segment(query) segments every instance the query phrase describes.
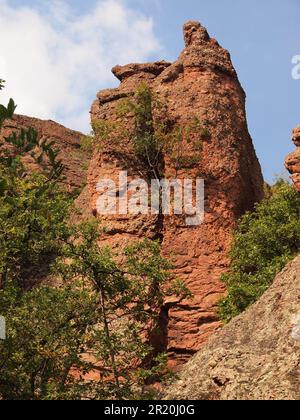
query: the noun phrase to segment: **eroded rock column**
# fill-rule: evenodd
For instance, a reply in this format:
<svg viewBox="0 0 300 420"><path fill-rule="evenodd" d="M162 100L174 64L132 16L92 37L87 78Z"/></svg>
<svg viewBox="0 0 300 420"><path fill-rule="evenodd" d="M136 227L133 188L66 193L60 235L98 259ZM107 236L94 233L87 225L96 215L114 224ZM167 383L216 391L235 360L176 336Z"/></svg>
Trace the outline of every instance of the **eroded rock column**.
<svg viewBox="0 0 300 420"><path fill-rule="evenodd" d="M228 267L229 261L228 256L234 227L238 218L263 197L263 178L247 126L245 107L245 95L232 64L229 53L218 44L198 22L187 22L184 27L185 48L175 63L158 62L114 67L113 72L120 81L120 87L99 92L91 110L92 122L101 120L114 121L118 105L122 99L133 94L141 82L147 83L167 105L169 114L178 126L185 127L193 117L198 119L205 132L201 154L197 153L193 144L184 144L185 151L194 157L191 164L181 168L176 175L180 179L205 179L205 220L202 225L190 227L185 224L183 217L165 216L161 227L156 216L126 216L100 217L102 223L109 226L106 242L117 250L132 240L158 237L162 238L163 252L174 256L176 273L193 292L194 298L178 303L173 299L165 303L162 314L162 342L170 357L171 364L179 365L195 353L220 326L217 314L217 303L226 291L220 277ZM120 170L127 170L131 180L142 173L142 168L137 167L132 158L133 151L128 139L128 149L121 154L115 153L113 146L95 153L90 167L88 185L84 193L87 214L93 214L97 201L96 183L101 178L117 178ZM164 158L166 176L171 180L175 175L167 154Z"/></svg>

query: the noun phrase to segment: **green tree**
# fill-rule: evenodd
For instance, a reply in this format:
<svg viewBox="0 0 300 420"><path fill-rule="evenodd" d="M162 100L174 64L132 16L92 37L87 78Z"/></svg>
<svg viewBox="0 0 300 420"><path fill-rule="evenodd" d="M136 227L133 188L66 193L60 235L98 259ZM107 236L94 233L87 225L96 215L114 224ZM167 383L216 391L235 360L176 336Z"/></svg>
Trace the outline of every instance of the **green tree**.
<svg viewBox="0 0 300 420"><path fill-rule="evenodd" d="M63 167L51 142L39 142L37 134L33 129L25 130L21 129L4 138L1 144L0 169L0 305L1 315L7 319L7 339L0 342L0 399L43 399L79 396L80 381L69 375L71 369L79 369L84 372L84 366L78 357L80 353L79 349L85 338L84 334L87 322L91 322L91 297L80 292L75 285L66 287L43 287L31 288L37 280L49 276L51 264L59 253L60 248L59 243L68 233L67 221L72 200L60 187ZM0 130L6 120L12 118L17 105L11 98L7 107L0 105ZM29 171L23 162L23 158L29 155L38 164L39 170L35 172Z"/></svg>
<svg viewBox="0 0 300 420"><path fill-rule="evenodd" d="M131 145L135 156L147 172L148 178L160 180L165 176L165 161L168 160L170 166L177 174L180 169L193 169L201 161L204 141L210 138L210 134L205 124L196 116L190 115L186 117L186 125L180 125L169 115L167 103L160 100L157 94L146 84L142 83L137 89L133 97L122 100L117 108L115 121L99 120L93 120L93 130L94 134L93 145L106 151L112 144L114 151L123 154L128 152L128 140Z"/></svg>
<svg viewBox="0 0 300 420"><path fill-rule="evenodd" d="M180 281L172 281L169 262L161 256L159 243L146 241L128 248L117 258L110 250L99 245L100 235L98 226L88 223L81 226L72 226L70 219L72 208L72 197L65 193L60 183L64 168L52 143L39 142L34 129L16 131L2 141L0 161L0 303L1 315L7 319L7 339L0 342L0 399L23 399L32 400L71 399L140 398L145 396L145 386L152 377L164 371L165 356L157 353L151 344L151 333L160 334L159 314L165 295L170 293L178 295L179 300L189 294ZM8 106L0 106L1 128L6 119L12 118L16 107L11 99ZM38 165L38 170L34 172L28 170L24 162L24 157L29 155ZM88 381L84 374L98 372L99 379Z"/></svg>
<svg viewBox="0 0 300 420"><path fill-rule="evenodd" d="M97 297L97 326L91 334L90 351L95 360L99 360L100 380L101 386L94 388L94 398L134 398L144 396L144 387L149 379L160 372L161 376L165 369L166 355L157 353L151 344L151 334L155 331L160 334L159 316L166 294L176 294L179 300L188 296L189 292L179 280L172 280L171 265L160 253L160 245L156 242L146 240L125 249L122 264L116 262L116 258L108 247L99 247L99 230L96 224L88 223L81 226L79 230L74 230L74 238L81 238L78 243L68 242L64 248L64 258L57 262L57 271L67 283L79 278Z"/></svg>
<svg viewBox="0 0 300 420"><path fill-rule="evenodd" d="M25 291L10 280L0 292L1 313L7 320L7 339L0 342L0 398L7 399L51 400L56 399L109 399L148 398L154 394L149 384L153 379L162 380L168 373L166 366L166 355L155 349L151 341L153 334L158 337L162 334L159 315L166 295L177 295L179 302L190 294L179 280L173 280L170 272L171 264L161 256L159 243L146 241L128 247L123 255L114 256L109 248L99 246L99 228L93 223L86 223L80 226L70 228L70 234L61 249L61 257L56 260L53 272L62 279L56 286L39 286ZM94 375L94 380L88 381L85 374Z"/></svg>
<svg viewBox="0 0 300 420"><path fill-rule="evenodd" d="M36 267L40 272L41 265L45 268L53 255L71 204L71 198L62 189L59 183L64 168L58 157L58 152L54 150L52 142L39 142L37 134L32 128L26 130L22 129L14 132L9 136L5 138L1 145L0 170L0 287L4 286L8 279L13 277L23 288L30 272L34 275ZM14 101L10 100L8 107L0 106L0 129L5 120L12 117L16 108ZM23 161L24 156L29 156L39 165L40 170L36 172L29 172Z"/></svg>
<svg viewBox="0 0 300 420"><path fill-rule="evenodd" d="M81 357L87 338L88 327L94 320L96 302L90 294L73 285L56 288L48 286L41 286L25 292L9 284L0 293L0 303L1 313L7 320L7 339L0 342L0 399L9 400L46 400L79 399L87 395L91 385L83 379L84 374L91 369L91 365Z"/></svg>
<svg viewBox="0 0 300 420"><path fill-rule="evenodd" d="M280 179L272 189L270 197L257 205L255 211L247 214L240 220L238 228L235 234L231 254L232 261L229 273L225 274L223 278L228 288L228 297L221 302L220 307L222 318L227 322L245 310L250 305L256 301L268 288L272 283L277 273L292 259L300 252L300 196L292 186Z"/></svg>

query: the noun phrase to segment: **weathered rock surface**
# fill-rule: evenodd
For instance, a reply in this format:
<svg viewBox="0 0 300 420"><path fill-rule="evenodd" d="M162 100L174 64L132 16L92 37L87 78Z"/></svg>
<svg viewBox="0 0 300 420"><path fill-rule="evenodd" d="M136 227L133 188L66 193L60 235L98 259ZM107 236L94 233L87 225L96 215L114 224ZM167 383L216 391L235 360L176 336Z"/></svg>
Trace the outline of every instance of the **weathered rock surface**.
<svg viewBox="0 0 300 420"><path fill-rule="evenodd" d="M171 385L164 396L165 399L194 400L300 400L300 256L293 260L276 278L272 286L259 301L225 327L205 346L201 350L183 369L179 381Z"/></svg>
<svg viewBox="0 0 300 420"><path fill-rule="evenodd" d="M65 178L63 182L68 190L71 191L80 188L84 185L86 177L86 168L83 166L88 164L88 158L80 148L80 141L83 134L79 132L71 130L53 121L46 121L20 115L15 115L12 120L6 121L1 133L0 144L4 137L8 136L13 132L17 130L33 128L38 134L39 140L42 141L46 140L55 142L54 148L58 150L59 152L58 158L61 159L65 167ZM29 156L25 158L25 163L29 165L32 169L36 166L31 158Z"/></svg>
<svg viewBox="0 0 300 420"><path fill-rule="evenodd" d="M292 135L292 139L297 148L293 153L289 154L287 158L286 159L285 164L287 169L291 174L291 178L297 190L300 192L300 126L298 126L298 127L294 129Z"/></svg>
<svg viewBox="0 0 300 420"><path fill-rule="evenodd" d="M108 226L107 243L118 249L132 241L146 237L162 239L164 254L174 254L177 275L182 278L193 293L195 298L176 304L168 301L162 311L162 328L164 335L161 340L162 349L167 351L174 364L180 364L194 354L221 325L216 314L216 305L225 290L219 276L228 268L228 253L231 241L231 234L237 218L263 197L263 180L260 168L247 127L245 107L245 94L239 82L228 52L217 43L198 22L188 22L184 27L184 36L186 47L175 63L160 62L144 64L135 64L114 67L113 72L121 82L120 87L99 92L91 110L92 121L115 121L117 106L122 99L133 94L142 82L147 83L167 104L169 116L180 126L186 126L192 116L197 117L211 134L203 141L203 153L194 167L181 171L177 178L204 178L206 187L205 207L205 224L189 228L180 217L165 216L162 222L157 216L125 216L101 217L103 224ZM87 215L95 215L97 198L96 183L101 179L106 178L118 181L119 170L128 170L129 180L140 176L142 168L137 167L133 157L129 140L127 150L121 155L114 152L113 147L94 154L89 170L87 187L81 196ZM165 155L165 171L168 177L175 177ZM190 145L186 144L186 149L195 154Z"/></svg>

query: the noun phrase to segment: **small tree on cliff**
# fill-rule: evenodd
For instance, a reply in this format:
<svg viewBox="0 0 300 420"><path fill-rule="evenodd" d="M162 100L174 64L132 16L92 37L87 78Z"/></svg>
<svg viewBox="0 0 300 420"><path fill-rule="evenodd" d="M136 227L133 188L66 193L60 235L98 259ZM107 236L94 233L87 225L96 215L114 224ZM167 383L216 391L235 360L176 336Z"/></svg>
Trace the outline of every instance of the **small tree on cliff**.
<svg viewBox="0 0 300 420"><path fill-rule="evenodd" d="M165 160L169 160L169 166L177 173L182 169L190 169L195 167L201 159L204 141L210 137L209 131L196 115L187 116L186 126L179 126L173 118L169 115L167 103L162 101L147 84L141 84L132 98L121 101L118 106L116 116L119 121L95 120L93 124L94 133L96 137L95 146L105 150L109 146L113 145L114 152L127 153L129 140L137 160L141 162L148 173L149 177L159 180L164 177L165 165ZM133 118L133 124L128 124L128 117Z"/></svg>

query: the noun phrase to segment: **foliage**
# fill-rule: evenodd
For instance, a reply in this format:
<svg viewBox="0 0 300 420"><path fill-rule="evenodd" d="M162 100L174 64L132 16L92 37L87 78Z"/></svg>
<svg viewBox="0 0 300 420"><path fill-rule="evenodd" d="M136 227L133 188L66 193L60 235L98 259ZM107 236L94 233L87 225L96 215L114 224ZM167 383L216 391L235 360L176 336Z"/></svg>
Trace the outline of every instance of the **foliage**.
<svg viewBox="0 0 300 420"><path fill-rule="evenodd" d="M35 276L38 272L41 274L46 271L49 264L58 252L58 242L65 229L65 219L71 204L70 199L55 185L49 185L46 191L40 192L43 190L45 181L43 177L35 176L26 181L18 178L14 180L14 189L17 193L11 196L6 192L12 190L9 184L5 194L0 199L0 277L2 288L8 280L13 278L20 287L24 287L31 277ZM38 196L35 191L39 191Z"/></svg>
<svg viewBox="0 0 300 420"><path fill-rule="evenodd" d="M69 220L73 199L62 190L60 182L64 169L51 142L39 142L35 131L30 129L15 131L1 143L0 171L0 301L1 315L7 320L7 339L0 342L0 399L11 399L20 400L146 398L147 383L155 376L166 373L166 355L157 353L151 344L151 333L160 334L159 315L165 294L177 295L179 300L190 294L179 280L172 281L169 262L161 256L159 243L146 241L127 248L123 255L115 256L109 248L99 246L100 230L93 222L73 227ZM12 99L7 107L1 106L1 123L13 116L15 105ZM38 170L30 173L23 161L29 155L38 165ZM38 286L39 281L45 279L52 280L49 286ZM85 376L92 373L97 377L90 382Z"/></svg>
<svg viewBox="0 0 300 420"><path fill-rule="evenodd" d="M155 114L163 115L162 105L158 98L147 85L141 84L136 92L133 100L128 100L123 103L124 111L126 111L126 107L134 116L134 129L131 137L135 154L140 159L147 165L152 174L157 179L161 179L162 165L163 144L161 136L165 129L163 120L159 122L159 126L155 124Z"/></svg>
<svg viewBox="0 0 300 420"><path fill-rule="evenodd" d="M174 168L177 176L178 172L183 169L194 169L201 160L204 144L204 140L208 140L210 137L209 131L204 127L200 120L196 116L192 116L184 127L175 126L168 135L165 147L165 152L170 159L171 164ZM188 153L186 149L191 150Z"/></svg>
<svg viewBox="0 0 300 420"><path fill-rule="evenodd" d="M16 106L13 100L11 98L6 108L4 105L0 104L0 129L1 129L3 124L6 119L8 119L12 118L16 108Z"/></svg>
<svg viewBox="0 0 300 420"><path fill-rule="evenodd" d="M100 230L95 223L87 223L70 229L68 238L62 239L61 257L54 263L54 273L63 280L58 287L42 286L25 291L16 285L12 277L0 291L1 314L7 319L7 339L0 343L0 399L52 399L109 399L148 398L154 391L147 385L155 378L159 380L168 374L165 355L156 352L151 343L151 333L160 334L159 313L165 296L170 294L178 296L178 300L190 295L179 280L172 281L169 262L161 257L159 243L147 241L128 247L125 251L125 258L120 264L109 248L101 248L98 244ZM89 381L85 375L94 375L93 381Z"/></svg>
<svg viewBox="0 0 300 420"><path fill-rule="evenodd" d="M5 137L5 144L2 150L2 154L0 158L0 165L5 168L12 177L24 178L27 174L27 170L22 162L22 157L28 155L40 166L46 178L47 183L60 178L64 169L62 162L58 158L58 152L53 148L54 142L48 142L45 140L40 143L36 132L31 127L27 130L22 129L18 132L13 132L9 137Z"/></svg>
<svg viewBox="0 0 300 420"><path fill-rule="evenodd" d="M125 107L133 113L135 121L135 127L132 137L135 153L146 162L154 175L159 178L161 174L163 163L163 157L166 157L170 162L176 173L181 169L187 169L195 167L202 157L203 145L203 140L209 138L209 132L203 126L198 118L194 116L190 116L187 120L185 126L178 126L168 113L167 108L167 103L162 103L149 86L142 84L138 89L133 100L126 100Z"/></svg>
<svg viewBox="0 0 300 420"><path fill-rule="evenodd" d="M86 135L81 137L80 143L80 147L82 151L87 153L90 155L92 154L94 146L94 138L93 134L89 135Z"/></svg>
<svg viewBox="0 0 300 420"><path fill-rule="evenodd" d="M128 151L128 141L131 146L137 159L142 162L151 177L160 180L164 175L165 160L168 159L171 167L177 172L182 169L193 169L201 159L202 155L204 140L208 140L210 136L209 132L196 116L188 116L185 126L181 127L169 116L167 103L162 101L158 97L148 85L141 84L133 96L120 102L116 112L116 121L94 120L93 125L96 141L100 149L104 150L113 145L114 151L118 150L122 153Z"/></svg>
<svg viewBox="0 0 300 420"><path fill-rule="evenodd" d="M45 142L39 143L37 133L32 129L24 130L22 129L5 138L1 146L0 169L0 287L3 287L8 280L13 278L20 286L24 285L24 280L34 274L35 270L47 265L47 262L57 248L57 241L61 233L62 227L70 206L70 199L61 189L58 183L63 171L63 165L57 158L58 153L53 148L53 142ZM39 166L40 173L28 173L27 169L23 162L23 156L30 155ZM15 109L14 101L10 100L11 105L6 108L1 105L2 124L6 118L11 118Z"/></svg>
<svg viewBox="0 0 300 420"><path fill-rule="evenodd" d="M8 324L7 339L0 342L0 352L1 356L0 369L0 399L19 400L80 399L89 389L90 384L84 382L82 377L90 368L90 364L80 357L87 337L85 333L94 316L95 306L95 301L91 295L73 285L57 288L44 286L25 292L9 284L0 293L0 301L1 313L6 317Z"/></svg>
<svg viewBox="0 0 300 420"><path fill-rule="evenodd" d="M295 257L300 252L300 196L291 185L280 179L272 189L272 195L256 206L254 213L248 213L240 220L238 228L235 234L231 254L232 261L229 273L224 275L223 279L228 286L229 296L221 302L220 307L222 318L228 321L243 311L260 297L272 283L276 274L285 266L287 262Z"/></svg>
<svg viewBox="0 0 300 420"><path fill-rule="evenodd" d="M158 334L159 324L159 315L165 295L169 293L172 285L169 262L160 255L160 247L158 243L147 240L129 247L125 251L125 258L122 265L118 264L110 249L98 247L99 231L96 224L90 223L84 223L79 230L74 231L74 237L81 237L80 243L76 244L72 241L67 243L64 247L64 258L57 262L56 268L65 281L69 282L75 279L79 280L96 295L97 303L96 321L97 326L91 333L89 345L89 352L95 360L99 360L100 386L94 387L93 394L95 399L127 398L145 397L144 390L145 385L153 375L162 374L165 370L165 358L161 354L156 354L148 338L155 328ZM183 286L179 287L177 282L177 295L183 298L189 294ZM65 257L69 260L66 264Z"/></svg>
<svg viewBox="0 0 300 420"><path fill-rule="evenodd" d="M68 397L72 379L68 374L70 369L80 365L76 351L79 341L79 333L85 320L85 310L91 308L90 302L85 306L85 297L75 289L45 287L28 290L36 278L48 275L51 262L59 252L59 242L67 232L66 218L68 217L71 199L58 185L64 169L51 142L38 142L37 134L33 129L15 131L1 143L0 172L0 301L1 315L7 319L7 339L0 343L1 362L0 367L0 399L39 399ZM16 107L12 99L6 107L0 105L1 127L5 120L12 117ZM38 172L29 172L23 162L25 156L30 156L38 165Z"/></svg>

